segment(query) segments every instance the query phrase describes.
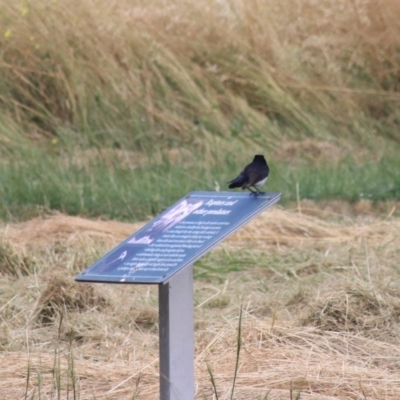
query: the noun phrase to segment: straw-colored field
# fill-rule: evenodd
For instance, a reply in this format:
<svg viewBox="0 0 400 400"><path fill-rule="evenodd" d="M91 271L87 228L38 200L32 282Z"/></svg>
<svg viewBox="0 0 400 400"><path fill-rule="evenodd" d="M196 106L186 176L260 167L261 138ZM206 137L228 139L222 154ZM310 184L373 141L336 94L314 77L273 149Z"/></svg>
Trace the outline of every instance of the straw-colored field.
<svg viewBox="0 0 400 400"><path fill-rule="evenodd" d="M291 210L276 207L265 212L195 265L196 399L216 399L207 366L211 369L220 399L230 399L235 365L239 309L243 305L242 338L238 375L234 395L235 399L400 399L399 363L400 293L399 274L400 220L396 215L396 204L382 206L379 213L366 201L351 207L344 203L332 202L323 206L305 202ZM0 309L1 345L0 393L2 399L156 399L158 395L157 287L76 284L73 275L142 225L88 219L55 214L17 224L2 225L1 269L8 271L0 280L2 304Z"/></svg>

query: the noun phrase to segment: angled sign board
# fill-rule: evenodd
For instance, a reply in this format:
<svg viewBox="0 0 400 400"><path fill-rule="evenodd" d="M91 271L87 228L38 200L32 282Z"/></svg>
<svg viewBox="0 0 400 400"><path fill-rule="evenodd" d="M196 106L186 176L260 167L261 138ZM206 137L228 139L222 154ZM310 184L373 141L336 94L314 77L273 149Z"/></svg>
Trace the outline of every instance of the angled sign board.
<svg viewBox="0 0 400 400"><path fill-rule="evenodd" d="M252 197L249 193L225 192L204 192L200 191L190 193L170 207L79 275L75 279L82 282L124 283L143 284L159 284L165 282L178 271L193 263L220 242L262 211L279 201L281 193L268 193Z"/></svg>

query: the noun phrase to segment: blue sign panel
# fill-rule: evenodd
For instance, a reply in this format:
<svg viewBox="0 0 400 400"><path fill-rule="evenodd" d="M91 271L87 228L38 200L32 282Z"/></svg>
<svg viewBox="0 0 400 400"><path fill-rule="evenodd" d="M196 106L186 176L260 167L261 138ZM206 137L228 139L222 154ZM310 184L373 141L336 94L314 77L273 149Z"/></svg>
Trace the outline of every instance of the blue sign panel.
<svg viewBox="0 0 400 400"><path fill-rule="evenodd" d="M164 282L179 270L193 263L218 243L236 230L257 214L276 203L281 197L281 193L269 193L252 196L247 193L221 192L191 192L123 242L75 278L76 281L91 282L126 283L158 284Z"/></svg>

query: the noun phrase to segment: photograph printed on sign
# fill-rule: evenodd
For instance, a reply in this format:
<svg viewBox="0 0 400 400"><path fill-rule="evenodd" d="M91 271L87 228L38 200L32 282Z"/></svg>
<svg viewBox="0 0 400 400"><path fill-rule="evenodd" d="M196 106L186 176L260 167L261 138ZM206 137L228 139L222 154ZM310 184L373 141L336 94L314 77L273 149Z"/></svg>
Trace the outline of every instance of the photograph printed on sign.
<svg viewBox="0 0 400 400"><path fill-rule="evenodd" d="M136 234L124 244L118 247L108 255L95 264L88 272L98 275L105 275L120 276L122 281L136 273L142 268L146 267L149 263L145 262L135 262L135 256L141 248L145 247L153 242L165 232L177 224L202 205L205 201L197 199L185 199L152 223L148 227Z"/></svg>
<svg viewBox="0 0 400 400"><path fill-rule="evenodd" d="M133 244L149 244L153 242L161 234L168 230L181 221L190 214L201 206L203 205L204 201L197 199L184 199L172 209L163 215L158 219L151 224L148 228L141 232L128 241L128 243Z"/></svg>
<svg viewBox="0 0 400 400"><path fill-rule="evenodd" d="M134 256L137 251L137 249L132 246L124 245L120 246L104 258L97 263L90 269L90 273L102 275L115 274L119 267L129 260Z"/></svg>

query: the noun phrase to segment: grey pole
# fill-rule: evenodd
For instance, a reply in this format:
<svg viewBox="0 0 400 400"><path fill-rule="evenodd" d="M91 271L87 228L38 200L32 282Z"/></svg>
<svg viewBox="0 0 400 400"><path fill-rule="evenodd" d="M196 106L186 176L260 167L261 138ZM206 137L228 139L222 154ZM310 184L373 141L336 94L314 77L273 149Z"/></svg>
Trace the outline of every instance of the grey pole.
<svg viewBox="0 0 400 400"><path fill-rule="evenodd" d="M160 357L160 400L194 400L194 325L193 274L193 266L189 265L175 274L166 282L159 285L159 335Z"/></svg>

